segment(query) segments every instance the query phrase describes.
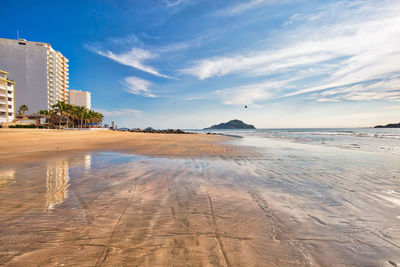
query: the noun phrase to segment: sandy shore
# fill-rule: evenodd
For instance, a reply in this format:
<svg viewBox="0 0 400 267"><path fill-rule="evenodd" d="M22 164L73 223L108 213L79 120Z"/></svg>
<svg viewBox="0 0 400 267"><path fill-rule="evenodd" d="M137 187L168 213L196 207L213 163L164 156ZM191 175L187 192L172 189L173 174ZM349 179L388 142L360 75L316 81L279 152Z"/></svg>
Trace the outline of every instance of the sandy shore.
<svg viewBox="0 0 400 267"><path fill-rule="evenodd" d="M220 142L227 140L225 137L199 134L159 134L137 133L114 131L63 130L19 129L0 129L0 166L6 164L19 162L34 161L60 156L65 156L72 153L92 151L115 151L145 155L160 156L204 156L233 155L239 152L231 147Z"/></svg>
<svg viewBox="0 0 400 267"><path fill-rule="evenodd" d="M2 129L0 136L0 266L7 266L400 266L399 194L400 160L399 156L314 146L259 138L228 139L220 136L140 134L121 132L103 132ZM103 153L105 151L130 153Z"/></svg>

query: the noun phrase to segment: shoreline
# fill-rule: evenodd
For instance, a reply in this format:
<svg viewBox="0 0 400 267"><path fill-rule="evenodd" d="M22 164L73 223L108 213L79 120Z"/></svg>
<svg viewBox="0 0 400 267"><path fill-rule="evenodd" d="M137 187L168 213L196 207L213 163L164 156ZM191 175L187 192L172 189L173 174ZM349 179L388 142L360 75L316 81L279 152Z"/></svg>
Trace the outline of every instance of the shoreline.
<svg viewBox="0 0 400 267"><path fill-rule="evenodd" d="M60 156L66 156L82 152L91 152L100 151L119 152L149 156L189 157L218 156L231 156L240 155L243 149L224 143L231 138L217 135L195 134L190 134L186 135L178 134L166 134L138 133L119 131L80 131L60 130L38 129L0 129L0 136L2 141L0 144L0 166L7 164L38 161Z"/></svg>

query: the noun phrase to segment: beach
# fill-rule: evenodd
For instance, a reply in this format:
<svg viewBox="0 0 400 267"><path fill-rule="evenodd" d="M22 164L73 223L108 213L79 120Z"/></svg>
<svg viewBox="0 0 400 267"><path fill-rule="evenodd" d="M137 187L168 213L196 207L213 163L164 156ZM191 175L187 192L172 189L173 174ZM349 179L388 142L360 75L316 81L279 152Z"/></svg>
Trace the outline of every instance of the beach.
<svg viewBox="0 0 400 267"><path fill-rule="evenodd" d="M257 137L231 138L205 134L181 135L138 134L124 132L116 132L7 130L0 131L3 142L0 157L0 265L11 266L31 265L54 266L347 266L395 266L400 263L399 194L400 160L398 155L316 146Z"/></svg>
<svg viewBox="0 0 400 267"><path fill-rule="evenodd" d="M1 142L0 145L0 165L45 159L81 152L94 151L114 151L159 156L206 156L233 155L239 151L227 145L221 145L220 141L226 139L223 137L219 137L211 135L205 135L181 134L177 135L165 134L155 134L135 133L123 131L79 130L15 129L0 129Z"/></svg>

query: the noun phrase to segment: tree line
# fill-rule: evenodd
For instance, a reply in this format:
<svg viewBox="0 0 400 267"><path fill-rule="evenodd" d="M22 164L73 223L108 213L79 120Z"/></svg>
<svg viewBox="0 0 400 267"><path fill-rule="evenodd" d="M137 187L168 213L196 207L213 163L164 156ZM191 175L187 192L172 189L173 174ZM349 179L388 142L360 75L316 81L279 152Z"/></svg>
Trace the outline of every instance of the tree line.
<svg viewBox="0 0 400 267"><path fill-rule="evenodd" d="M68 128L72 127L77 128L88 128L92 123L96 123L101 124L104 116L100 113L86 108L82 106L77 106L68 104L63 101L58 101L57 104L53 105L50 110L39 110L36 114L46 115L51 123L53 121L58 121L58 125L60 129L63 125ZM24 112L29 110L24 108L19 110Z"/></svg>

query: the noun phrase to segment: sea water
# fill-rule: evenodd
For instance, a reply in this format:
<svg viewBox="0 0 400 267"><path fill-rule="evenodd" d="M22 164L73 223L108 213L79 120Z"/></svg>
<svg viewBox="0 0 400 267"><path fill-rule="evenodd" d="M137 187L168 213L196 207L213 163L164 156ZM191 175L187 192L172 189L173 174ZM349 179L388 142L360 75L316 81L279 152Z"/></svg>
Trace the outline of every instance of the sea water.
<svg viewBox="0 0 400 267"><path fill-rule="evenodd" d="M262 138L276 139L299 143L318 145L365 151L391 153L396 154L400 154L400 128L298 128L294 129L265 129L243 130L190 130L194 132L218 133L232 135L236 135L241 137Z"/></svg>

